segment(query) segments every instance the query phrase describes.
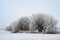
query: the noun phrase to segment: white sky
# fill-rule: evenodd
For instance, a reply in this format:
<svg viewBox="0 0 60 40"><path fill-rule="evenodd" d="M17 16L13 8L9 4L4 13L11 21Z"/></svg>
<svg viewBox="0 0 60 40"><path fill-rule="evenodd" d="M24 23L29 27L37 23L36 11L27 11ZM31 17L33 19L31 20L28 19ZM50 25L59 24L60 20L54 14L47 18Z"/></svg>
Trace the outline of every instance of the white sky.
<svg viewBox="0 0 60 40"><path fill-rule="evenodd" d="M17 20L22 16L29 16L33 14L38 13L51 14L57 18L58 20L58 26L60 26L60 0L0 0L0 28L3 28L7 26L16 20Z"/></svg>

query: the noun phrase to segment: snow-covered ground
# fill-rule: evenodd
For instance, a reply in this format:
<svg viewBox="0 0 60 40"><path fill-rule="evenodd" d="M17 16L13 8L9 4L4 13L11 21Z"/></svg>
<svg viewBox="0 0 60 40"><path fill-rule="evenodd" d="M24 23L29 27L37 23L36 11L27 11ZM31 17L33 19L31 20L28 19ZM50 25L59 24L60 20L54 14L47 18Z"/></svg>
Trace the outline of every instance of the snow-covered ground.
<svg viewBox="0 0 60 40"><path fill-rule="evenodd" d="M0 30L0 40L60 40L60 34L39 34L27 33L12 33L8 31L2 30Z"/></svg>

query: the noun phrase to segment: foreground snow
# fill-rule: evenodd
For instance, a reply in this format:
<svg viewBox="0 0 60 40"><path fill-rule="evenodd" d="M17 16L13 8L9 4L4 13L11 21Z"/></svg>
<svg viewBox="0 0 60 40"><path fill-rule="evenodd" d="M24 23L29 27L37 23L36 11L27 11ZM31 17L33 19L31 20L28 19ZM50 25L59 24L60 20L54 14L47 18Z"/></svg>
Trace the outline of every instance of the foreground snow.
<svg viewBox="0 0 60 40"><path fill-rule="evenodd" d="M60 34L39 34L27 33L12 33L8 31L0 30L0 40L60 40Z"/></svg>

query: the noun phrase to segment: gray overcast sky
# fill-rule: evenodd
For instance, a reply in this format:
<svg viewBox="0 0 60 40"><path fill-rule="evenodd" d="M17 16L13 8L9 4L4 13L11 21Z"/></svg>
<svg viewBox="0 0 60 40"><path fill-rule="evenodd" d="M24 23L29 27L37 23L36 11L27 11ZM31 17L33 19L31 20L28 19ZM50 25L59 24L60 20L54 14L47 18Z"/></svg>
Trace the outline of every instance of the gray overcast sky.
<svg viewBox="0 0 60 40"><path fill-rule="evenodd" d="M57 18L58 20L58 25L60 25L60 20L59 22L60 18L60 0L0 0L0 28L3 28L7 26L13 22L18 19L22 16L29 16L33 14L38 13L51 14Z"/></svg>

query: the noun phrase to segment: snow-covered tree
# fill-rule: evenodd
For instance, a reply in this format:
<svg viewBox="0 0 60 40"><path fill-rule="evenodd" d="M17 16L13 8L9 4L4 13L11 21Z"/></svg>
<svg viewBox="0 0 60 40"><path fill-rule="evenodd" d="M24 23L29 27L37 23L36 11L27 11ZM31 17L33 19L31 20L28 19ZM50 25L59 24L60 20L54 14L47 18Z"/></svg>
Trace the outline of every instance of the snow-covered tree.
<svg viewBox="0 0 60 40"><path fill-rule="evenodd" d="M46 27L45 32L48 33L52 33L50 34L55 33L56 33L57 29L56 27L57 23L57 20L52 16L48 16L50 17L46 19L48 20L45 20Z"/></svg>
<svg viewBox="0 0 60 40"><path fill-rule="evenodd" d="M38 32L45 32L43 33L47 32L46 33L50 32L54 32L55 33L57 29L56 28L57 20L52 16L44 14L36 14L32 16L34 17L33 18L37 26L36 28L38 29ZM50 31L50 29L51 29L51 30Z"/></svg>
<svg viewBox="0 0 60 40"><path fill-rule="evenodd" d="M20 30L29 30L29 25L30 21L28 17L22 17L20 20L20 24L19 22L20 26Z"/></svg>
<svg viewBox="0 0 60 40"><path fill-rule="evenodd" d="M38 30L38 32L47 33L56 33L57 29L56 30L57 21L54 17L50 15L42 14L38 13L40 14L33 14L30 18L26 17L22 17L17 21L13 23L12 22L12 26L11 24L10 26L6 28L7 30L12 32L15 33L20 31L21 30L25 31L25 30L29 31L27 30L32 30L30 31L34 32L34 30Z"/></svg>

